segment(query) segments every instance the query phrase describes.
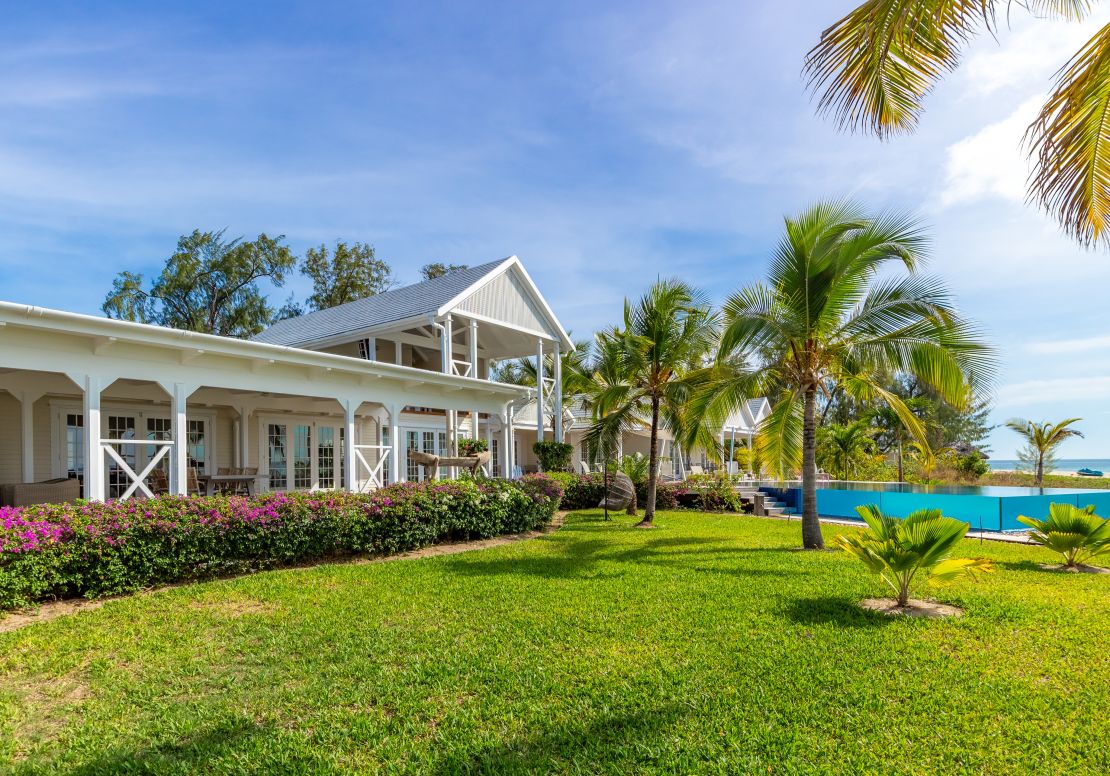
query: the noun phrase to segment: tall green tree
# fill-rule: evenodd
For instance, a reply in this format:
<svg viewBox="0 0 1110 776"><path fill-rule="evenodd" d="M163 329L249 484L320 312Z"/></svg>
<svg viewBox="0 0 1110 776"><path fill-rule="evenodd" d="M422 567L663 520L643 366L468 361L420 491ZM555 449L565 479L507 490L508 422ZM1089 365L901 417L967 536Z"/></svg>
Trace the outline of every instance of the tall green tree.
<svg viewBox="0 0 1110 776"><path fill-rule="evenodd" d="M1020 435L1025 440L1025 446L1019 453L1019 458L1030 465L1034 473L1036 486L1042 486L1046 464L1050 469L1054 461L1054 453L1067 439L1084 435L1077 429L1071 428L1072 424L1079 422L1082 418L1069 418L1057 423L1046 422L1038 423L1023 419L1014 419L1007 421L1006 426Z"/></svg>
<svg viewBox="0 0 1110 776"><path fill-rule="evenodd" d="M818 394L837 386L857 401L889 404L916 440L925 440L923 424L901 398L885 387L890 374L911 374L931 386L946 400L958 405L989 383L994 371L994 354L973 326L962 318L941 281L916 272L926 250L926 237L916 221L894 213L871 216L850 202L823 202L785 220L785 234L775 250L767 280L739 289L727 299L717 361L730 361L745 353L764 353L757 380L779 386L779 396L759 436L762 459L780 477L794 472L800 459L803 497L802 543L807 549L824 547L816 506L816 442ZM752 377L727 378L710 381L707 400L699 411L720 419L753 393ZM905 273L887 272L900 264Z"/></svg>
<svg viewBox="0 0 1110 776"><path fill-rule="evenodd" d="M818 436L818 452L825 466L833 471L840 480L848 480L859 468L874 448L874 441L869 434L872 430L866 420L858 420L847 425L834 424L822 427Z"/></svg>
<svg viewBox="0 0 1110 776"><path fill-rule="evenodd" d="M889 404L882 403L872 408L867 414L868 423L872 428L878 448L883 453L895 452L898 482L904 482L904 449L913 439L901 417ZM922 397L912 397L904 400L906 407L922 420L923 426L928 430L927 414L930 409L929 403Z"/></svg>
<svg viewBox="0 0 1110 776"><path fill-rule="evenodd" d="M640 526L651 527L654 518L656 489L659 472L659 429L668 429L677 438L699 441L707 450L717 445L713 431L702 419L694 417L688 410L689 401L696 392L718 332L718 319L704 294L677 280L659 280L635 303L625 300L622 328L600 333L597 337L599 384L592 397L594 420L586 435L586 443L591 449L614 450L622 431L639 426L650 428L649 467L645 511Z"/></svg>
<svg viewBox="0 0 1110 776"><path fill-rule="evenodd" d="M338 239L332 249L324 244L307 250L300 266L301 272L313 281L313 292L306 301L311 310L322 310L379 294L389 289L395 283L389 263L376 257L374 246L365 243L357 242L350 244Z"/></svg>
<svg viewBox="0 0 1110 776"><path fill-rule="evenodd" d="M882 138L916 129L925 97L945 74L957 68L966 45L979 33L997 34L999 10L1008 15L1016 6L1043 18L1085 19L1094 3L1087 0L867 0L826 29L806 58L805 70L811 89L819 96L818 111L832 114L843 129L872 133ZM1029 195L1056 218L1066 232L1084 244L1110 243L1110 133L1110 23L1102 28L1057 72L1051 93L1026 135L1026 142L1035 163L1029 186Z"/></svg>
<svg viewBox="0 0 1110 776"><path fill-rule="evenodd" d="M469 265L463 264L454 264L442 262L434 262L424 265L421 269L421 275L423 280L431 280L459 270L467 269Z"/></svg>
<svg viewBox="0 0 1110 776"><path fill-rule="evenodd" d="M102 311L110 318L156 324L174 328L233 337L248 337L258 333L272 320L274 312L259 286L261 279L280 287L297 261L280 236L273 238L261 233L254 241L224 239L224 230L204 233L198 230L179 239L176 252L167 260L161 272L147 288L143 275L125 271L117 276L102 305Z"/></svg>

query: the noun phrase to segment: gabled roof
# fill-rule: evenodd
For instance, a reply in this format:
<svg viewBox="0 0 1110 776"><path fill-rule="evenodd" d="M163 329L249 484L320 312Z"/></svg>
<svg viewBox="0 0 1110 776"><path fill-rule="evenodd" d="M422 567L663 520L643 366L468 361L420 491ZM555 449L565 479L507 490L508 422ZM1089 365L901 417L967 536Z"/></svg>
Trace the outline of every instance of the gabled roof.
<svg viewBox="0 0 1110 776"><path fill-rule="evenodd" d="M517 258L513 257L454 271L440 277L387 291L374 296L278 322L254 337L255 341L294 346L308 346L348 335L354 336L427 316L441 316L468 300L474 293L495 278L515 269L517 279L556 337L568 348L573 346L562 327Z"/></svg>

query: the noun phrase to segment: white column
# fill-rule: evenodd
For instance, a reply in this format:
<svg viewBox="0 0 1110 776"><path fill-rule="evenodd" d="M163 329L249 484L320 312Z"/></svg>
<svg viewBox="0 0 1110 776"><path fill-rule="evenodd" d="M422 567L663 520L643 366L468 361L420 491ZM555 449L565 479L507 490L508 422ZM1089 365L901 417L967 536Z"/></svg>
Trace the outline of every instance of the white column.
<svg viewBox="0 0 1110 776"><path fill-rule="evenodd" d="M390 435L392 450L390 457L390 479L392 483L402 482L405 470L400 457L403 449L403 441L401 437L400 415L401 407L397 404L392 404L389 409L390 419Z"/></svg>
<svg viewBox="0 0 1110 776"><path fill-rule="evenodd" d="M553 356L553 396L555 429L554 436L557 442L564 442L563 420L562 389L561 343L555 342Z"/></svg>
<svg viewBox="0 0 1110 776"><path fill-rule="evenodd" d="M187 396L191 393L183 383L174 383L172 391L171 426L171 434L173 442L169 455L171 463L169 480L170 492L177 495L188 495L187 425L186 414Z"/></svg>
<svg viewBox="0 0 1110 776"><path fill-rule="evenodd" d="M373 361L377 361L376 342L376 338L370 336L366 341L367 360Z"/></svg>
<svg viewBox="0 0 1110 776"><path fill-rule="evenodd" d="M101 446L101 394L102 386L101 379L94 375L85 375L81 381L83 390L83 419L85 431L85 448L84 495L87 500L103 501L106 493L104 467L104 458Z"/></svg>
<svg viewBox="0 0 1110 776"><path fill-rule="evenodd" d="M22 476L23 482L34 482L34 403L44 394L40 392L22 391L19 395L21 406L21 426Z"/></svg>
<svg viewBox="0 0 1110 776"><path fill-rule="evenodd" d="M537 441L544 441L545 428L544 405L544 375L543 352L543 343L542 339L537 339L536 370L536 377L537 381L536 392L536 411L537 433Z"/></svg>
<svg viewBox="0 0 1110 776"><path fill-rule="evenodd" d="M479 378L478 367L478 341L477 337L478 325L477 320L471 319L469 325L469 335L468 339L469 351L470 376L474 378Z"/></svg>
<svg viewBox="0 0 1110 776"><path fill-rule="evenodd" d="M402 365L402 343L396 339L394 342L394 363L397 365Z"/></svg>
<svg viewBox="0 0 1110 776"><path fill-rule="evenodd" d="M250 466L249 459L249 420L251 409L246 406L240 406L238 409L240 419L239 424L239 452L238 465L245 468Z"/></svg>
<svg viewBox="0 0 1110 776"><path fill-rule="evenodd" d="M490 476L494 476L495 472L493 471L492 460L493 439L492 422L492 415L487 418L487 423L485 428L486 432L486 437L487 449L491 452L490 472Z"/></svg>
<svg viewBox="0 0 1110 776"><path fill-rule="evenodd" d="M506 404L502 417L503 421L502 435L503 455L501 456L503 469L502 476L506 479L511 479L513 475L513 439L512 404Z"/></svg>
<svg viewBox="0 0 1110 776"><path fill-rule="evenodd" d="M355 412L361 402L348 398L341 401L345 415L344 450L344 485L347 490L353 492L358 491L357 478L358 469L355 451L355 423L356 419Z"/></svg>
<svg viewBox="0 0 1110 776"><path fill-rule="evenodd" d="M443 362L443 371L448 374L454 374L453 351L453 320L451 314L444 317L443 326L443 331L441 347Z"/></svg>

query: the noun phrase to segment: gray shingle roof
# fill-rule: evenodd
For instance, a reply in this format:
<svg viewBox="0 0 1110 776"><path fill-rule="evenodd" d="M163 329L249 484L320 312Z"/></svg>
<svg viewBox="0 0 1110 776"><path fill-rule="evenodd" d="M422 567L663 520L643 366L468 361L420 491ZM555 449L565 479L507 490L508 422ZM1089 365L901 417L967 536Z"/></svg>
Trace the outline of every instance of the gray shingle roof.
<svg viewBox="0 0 1110 776"><path fill-rule="evenodd" d="M422 315L433 313L504 263L504 259L449 273L441 277L394 289L375 296L278 322L256 335L253 340L279 345L299 346L347 333L351 333Z"/></svg>

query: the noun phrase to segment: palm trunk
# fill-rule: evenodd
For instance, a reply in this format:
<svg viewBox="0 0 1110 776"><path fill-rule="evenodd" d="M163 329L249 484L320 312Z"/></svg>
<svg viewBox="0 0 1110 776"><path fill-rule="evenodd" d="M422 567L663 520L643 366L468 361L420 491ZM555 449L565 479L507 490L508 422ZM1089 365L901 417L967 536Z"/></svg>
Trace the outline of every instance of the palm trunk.
<svg viewBox="0 0 1110 776"><path fill-rule="evenodd" d="M649 469L646 496L647 502L644 506L644 518L638 525L644 527L651 526L654 517L658 471L658 439L659 401L658 397L652 397L652 419L650 437L649 462Z"/></svg>
<svg viewBox="0 0 1110 776"><path fill-rule="evenodd" d="M897 460L898 482L903 484L904 480L903 449L901 439L897 443Z"/></svg>
<svg viewBox="0 0 1110 776"><path fill-rule="evenodd" d="M1044 455L1042 453L1038 455L1037 464L1035 471L1035 484L1038 488L1043 486Z"/></svg>
<svg viewBox="0 0 1110 776"><path fill-rule="evenodd" d="M824 549L824 544L817 512L816 495L816 477L817 473L816 460L816 387L806 388L804 399L802 489L803 512L802 523L803 545L805 549Z"/></svg>

